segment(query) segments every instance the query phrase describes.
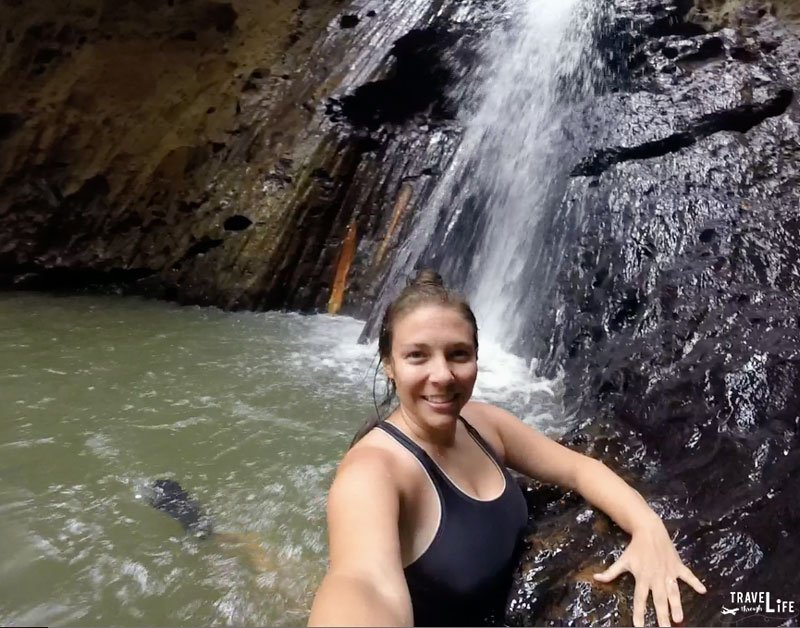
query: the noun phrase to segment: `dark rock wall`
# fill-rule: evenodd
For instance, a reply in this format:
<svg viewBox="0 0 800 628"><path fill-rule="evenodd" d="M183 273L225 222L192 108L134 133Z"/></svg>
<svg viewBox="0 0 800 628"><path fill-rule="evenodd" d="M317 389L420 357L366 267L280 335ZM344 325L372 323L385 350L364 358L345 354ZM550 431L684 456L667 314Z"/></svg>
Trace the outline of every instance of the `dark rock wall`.
<svg viewBox="0 0 800 628"><path fill-rule="evenodd" d="M552 333L538 347L552 367L562 366L572 408L584 423L565 438L574 446L600 457L640 489L667 521L682 555L710 589L703 599L683 587L687 622L696 625L796 625L800 579L793 567L800 555L796 532L800 517L796 495L800 494L800 259L800 109L796 97L799 86L800 27L772 15L771 7L745 3L725 16L728 28L687 6L644 0L621 3L615 27L626 33L616 44L628 47L625 81L586 114L597 144L573 169L573 180L554 219L573 234L552 307L570 314L541 321ZM515 624L630 623L631 579L613 587L592 585L591 574L610 564L625 536L605 534L609 523L567 495L529 492L540 517L518 577L508 617ZM795 612L721 614L723 605L734 608L729 592L769 591L774 599L795 600Z"/></svg>
<svg viewBox="0 0 800 628"><path fill-rule="evenodd" d="M489 11L482 3L415 0L395 5L371 0L322 2L291 0L277 2L180 0L115 2L89 0L71 4L6 2L1 5L4 33L0 62L0 286L16 288L112 287L185 302L235 308L357 311L365 306L391 250L449 157L460 130L453 120L465 76L472 66L480 27ZM332 299L331 290L346 240L350 251L342 293Z"/></svg>
<svg viewBox="0 0 800 628"><path fill-rule="evenodd" d="M104 2L3 2L0 23L4 26L0 55L0 279L5 286L57 287L66 284L129 282L162 273L178 297L183 283L215 284L200 269L192 276L186 270L213 249L224 245L233 248L252 206L246 196L248 151L266 141L258 135L257 114L265 106L286 100L291 79L341 3L286 0L282 3L191 1L191 0ZM311 117L292 101L276 136L295 132ZM186 285L186 301L221 302L216 290L201 298L199 287ZM281 150L273 146L262 168L274 168ZM229 269L220 269L220 283L230 276Z"/></svg>

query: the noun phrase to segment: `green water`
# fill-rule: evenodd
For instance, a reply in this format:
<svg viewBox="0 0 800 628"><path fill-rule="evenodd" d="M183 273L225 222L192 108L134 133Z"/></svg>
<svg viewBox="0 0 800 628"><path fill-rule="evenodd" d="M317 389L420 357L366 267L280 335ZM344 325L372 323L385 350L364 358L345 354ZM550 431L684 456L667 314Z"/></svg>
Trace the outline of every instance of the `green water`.
<svg viewBox="0 0 800 628"><path fill-rule="evenodd" d="M125 626L244 625L302 625L327 563L323 500L335 466L355 430L370 411L375 348L356 344L362 324L354 319L274 313L230 313L127 298L0 294L0 625L121 625ZM533 379L517 358L482 348L490 357L478 381L478 397L501 401L547 431L557 429L560 421L554 383ZM178 523L146 504L147 485L158 477L174 477L206 508L217 530L239 535L239 542L201 541L186 534Z"/></svg>

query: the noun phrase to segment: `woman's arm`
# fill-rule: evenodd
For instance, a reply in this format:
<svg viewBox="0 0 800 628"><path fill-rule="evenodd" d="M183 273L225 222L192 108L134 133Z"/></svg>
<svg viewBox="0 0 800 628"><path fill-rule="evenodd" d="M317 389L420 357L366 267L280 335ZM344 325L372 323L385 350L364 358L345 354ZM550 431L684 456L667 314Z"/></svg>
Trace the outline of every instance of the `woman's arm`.
<svg viewBox="0 0 800 628"><path fill-rule="evenodd" d="M316 594L309 619L309 626L412 626L413 618L410 597L402 567L398 526L400 501L399 491L390 471L390 465L382 451L364 447L349 452L340 467L328 496L328 516L330 559L329 569Z"/></svg>
<svg viewBox="0 0 800 628"><path fill-rule="evenodd" d="M633 538L621 557L610 568L594 576L598 581L609 582L625 571L632 572L636 581L634 594L633 621L635 626L643 626L647 599L651 590L659 626L669 626L670 608L673 621L681 622L683 618L677 579L682 579L700 593L705 593L705 587L682 562L663 523L638 492L602 463L559 444L533 429L506 411L491 405L474 403L469 408L482 418L490 428L494 430L502 445L506 465L530 477L577 491L590 503L604 512Z"/></svg>

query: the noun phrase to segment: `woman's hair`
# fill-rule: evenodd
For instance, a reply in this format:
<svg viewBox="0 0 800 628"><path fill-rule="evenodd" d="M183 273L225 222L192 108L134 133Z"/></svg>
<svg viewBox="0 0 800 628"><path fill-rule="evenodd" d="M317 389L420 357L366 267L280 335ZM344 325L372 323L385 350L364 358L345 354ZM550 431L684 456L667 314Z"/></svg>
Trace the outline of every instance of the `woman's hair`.
<svg viewBox="0 0 800 628"><path fill-rule="evenodd" d="M476 353L478 349L478 328L474 314L465 299L460 295L445 288L442 277L434 271L426 269L419 271L414 279L409 281L398 297L391 302L384 313L378 339L379 362L376 368L375 377L376 381L382 365L389 361L391 354L394 328L398 320L420 306L433 305L440 305L454 309L471 325L473 332L473 341ZM387 410L394 399L396 390L394 380L388 379L383 400L378 404L375 393L375 380L373 384L373 398L376 414L368 419L358 431L351 442L350 447L354 445L365 435L389 414Z"/></svg>

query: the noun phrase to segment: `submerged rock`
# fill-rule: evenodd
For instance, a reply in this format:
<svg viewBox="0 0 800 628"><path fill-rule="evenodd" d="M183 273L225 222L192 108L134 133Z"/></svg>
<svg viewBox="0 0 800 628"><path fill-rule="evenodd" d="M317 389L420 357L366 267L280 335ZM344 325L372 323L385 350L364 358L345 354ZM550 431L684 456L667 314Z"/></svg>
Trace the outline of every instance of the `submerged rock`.
<svg viewBox="0 0 800 628"><path fill-rule="evenodd" d="M207 539L214 533L211 518L203 512L197 501L191 498L185 490L177 481L166 478L161 478L154 481L149 489L148 501L151 506L178 521L185 531L200 539Z"/></svg>
<svg viewBox="0 0 800 628"><path fill-rule="evenodd" d="M632 37L627 78L619 91L605 95L586 119L597 144L578 164L558 215L575 237L560 275L552 310L571 312L572 316L543 318L551 333L539 346L556 348L548 357L551 368L562 365L572 408L585 422L564 438L571 445L602 459L639 489L665 520L684 559L709 588L703 597L682 586L686 622L698 625L797 625L800 579L793 568L800 554L794 531L800 519L796 496L800 487L800 223L796 215L800 197L800 113L795 96L799 86L800 27L765 13L710 32L686 20L685 6L645 1L624 4L618 18ZM610 586L593 584L591 575L612 563L628 539L581 502L529 488L532 500L541 513L519 570L506 619L514 625L621 624L631 623L632 577ZM722 607L739 607L730 592L769 591L773 598L795 602L793 610L722 615ZM759 14L745 3L745 16Z"/></svg>

